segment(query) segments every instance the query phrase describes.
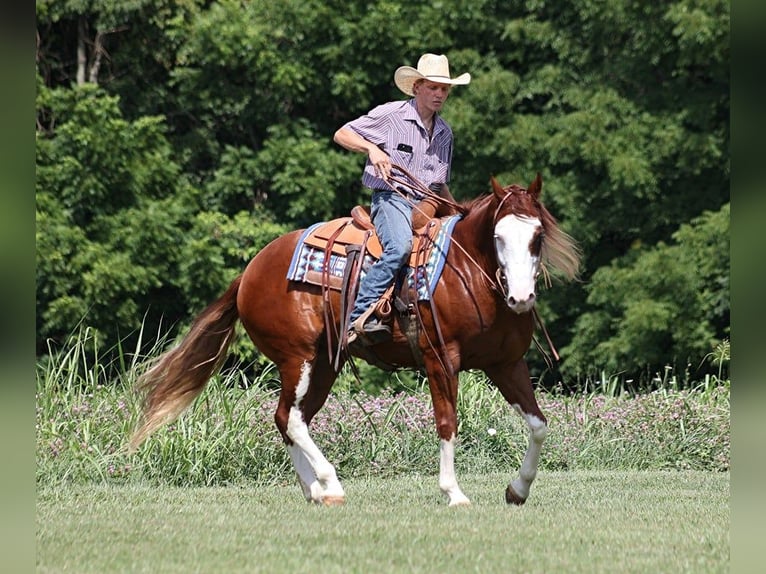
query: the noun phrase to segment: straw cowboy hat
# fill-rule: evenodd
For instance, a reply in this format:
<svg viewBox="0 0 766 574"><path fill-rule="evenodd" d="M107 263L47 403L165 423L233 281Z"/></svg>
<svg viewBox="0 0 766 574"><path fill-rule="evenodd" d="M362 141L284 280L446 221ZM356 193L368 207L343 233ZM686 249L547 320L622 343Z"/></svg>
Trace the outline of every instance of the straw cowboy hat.
<svg viewBox="0 0 766 574"><path fill-rule="evenodd" d="M471 77L469 73L465 73L453 79L450 76L448 60L445 55L437 55L426 52L418 61L417 69L407 66L399 67L395 72L394 77L394 81L396 85L401 91L410 96L414 96L413 90L413 86L415 82L421 79L426 79L435 82L454 85L465 85L470 83Z"/></svg>

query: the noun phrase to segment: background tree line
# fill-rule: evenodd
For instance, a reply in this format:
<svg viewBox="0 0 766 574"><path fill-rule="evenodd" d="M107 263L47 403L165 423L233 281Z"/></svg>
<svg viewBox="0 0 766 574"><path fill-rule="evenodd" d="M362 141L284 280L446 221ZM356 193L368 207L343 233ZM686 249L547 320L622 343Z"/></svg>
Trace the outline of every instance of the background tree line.
<svg viewBox="0 0 766 574"><path fill-rule="evenodd" d="M133 348L140 334L145 345L164 332L177 333L241 271L249 259L278 234L347 213L353 204L367 202L358 182L363 158L334 146L331 135L341 124L380 103L403 97L392 83L393 70L428 51L448 54L453 72L471 71L473 83L453 91L444 113L457 139L451 188L459 200L486 193L490 174L505 183L527 184L539 170L544 177L543 200L585 252L582 283L555 286L541 296L540 311L563 357L562 372L572 381L607 373L645 381L669 366L698 375L712 368L704 359L729 333L729 2L722 0L511 0L367 1L37 0L37 354L86 324L109 346ZM257 357L248 343L236 348L244 359ZM541 373L546 365L533 353L534 371Z"/></svg>

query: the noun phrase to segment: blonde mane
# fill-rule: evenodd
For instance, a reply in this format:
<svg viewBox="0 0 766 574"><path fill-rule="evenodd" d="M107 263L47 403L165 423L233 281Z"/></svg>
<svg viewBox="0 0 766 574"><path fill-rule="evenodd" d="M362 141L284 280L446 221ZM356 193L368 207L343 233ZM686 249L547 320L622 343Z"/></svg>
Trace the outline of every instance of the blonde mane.
<svg viewBox="0 0 766 574"><path fill-rule="evenodd" d="M546 286L551 287L551 275L567 280L575 280L579 275L582 257L582 252L576 241L560 228L556 220L545 207L541 205L541 220L546 233L542 244L541 253L541 270Z"/></svg>

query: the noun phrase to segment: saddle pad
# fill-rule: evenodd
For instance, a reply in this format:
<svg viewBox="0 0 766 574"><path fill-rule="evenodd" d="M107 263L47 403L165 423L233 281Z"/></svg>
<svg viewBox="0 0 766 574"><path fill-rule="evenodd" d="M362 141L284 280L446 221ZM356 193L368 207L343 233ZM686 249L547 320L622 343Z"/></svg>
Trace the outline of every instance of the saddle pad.
<svg viewBox="0 0 766 574"><path fill-rule="evenodd" d="M451 234L454 226L461 217L459 214L442 220L442 224L434 239L434 246L426 263L416 267L408 266L406 278L409 286L413 287L417 284L418 300L428 300L435 287L442 272L451 241ZM326 222L318 222L304 231L294 251L287 275L288 280L319 285L321 284L325 259L324 249L320 249L307 243L305 239L309 237ZM347 261L346 256L332 252L330 256L329 267L330 287L337 290L341 288L343 276ZM377 258L367 253L362 266L362 278Z"/></svg>

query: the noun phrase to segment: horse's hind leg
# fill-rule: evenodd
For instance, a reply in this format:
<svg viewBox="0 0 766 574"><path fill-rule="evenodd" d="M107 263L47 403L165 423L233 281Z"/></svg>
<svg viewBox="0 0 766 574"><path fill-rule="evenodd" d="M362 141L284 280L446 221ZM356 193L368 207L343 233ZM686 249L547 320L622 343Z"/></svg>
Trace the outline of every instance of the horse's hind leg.
<svg viewBox="0 0 766 574"><path fill-rule="evenodd" d="M296 360L279 366L282 382L282 389L275 417L275 422L286 444L305 496L310 501L327 505L342 504L345 500L345 493L338 479L334 466L327 460L309 434L308 424L325 401L337 374L330 367L328 359L321 355L313 362Z"/></svg>
<svg viewBox="0 0 766 574"><path fill-rule="evenodd" d="M520 360L511 366L500 369L487 369L486 373L495 384L508 402L521 416L527 424L529 429L529 440L528 447L521 465L519 476L508 484L505 494L506 502L510 504L522 505L528 497L531 486L536 477L542 446L547 434L547 420L540 410L535 397L526 362Z"/></svg>

